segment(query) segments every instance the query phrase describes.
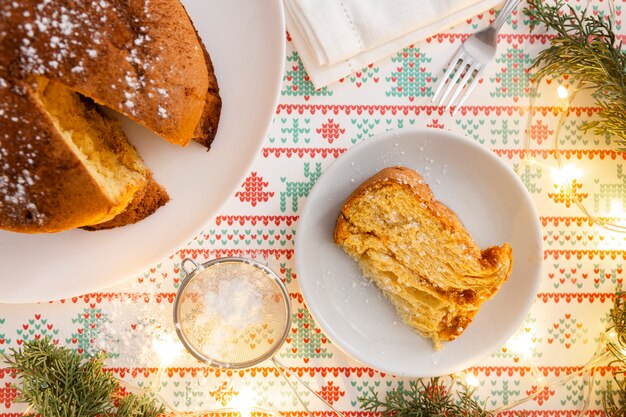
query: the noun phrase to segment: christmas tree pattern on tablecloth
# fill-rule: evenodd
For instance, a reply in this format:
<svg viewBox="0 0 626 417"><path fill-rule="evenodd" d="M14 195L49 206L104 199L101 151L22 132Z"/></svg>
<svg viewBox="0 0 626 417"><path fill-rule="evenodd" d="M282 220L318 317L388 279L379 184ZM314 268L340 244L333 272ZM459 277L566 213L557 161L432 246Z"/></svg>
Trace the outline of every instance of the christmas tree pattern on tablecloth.
<svg viewBox="0 0 626 417"><path fill-rule="evenodd" d="M431 62L432 58L426 56L420 49L411 45L392 58L392 62L399 64L388 78L386 76L386 81L396 84L386 93L387 96L398 97L406 97L412 102L417 97L428 97L433 95L433 86L438 79L428 72L426 64Z"/></svg>
<svg viewBox="0 0 626 417"><path fill-rule="evenodd" d="M501 381L491 380L491 386L490 395L493 399L491 401L491 406L496 407L500 402L500 405L507 405L510 403L515 401L515 399L519 398L521 394L520 384L520 380L512 381L507 380Z"/></svg>
<svg viewBox="0 0 626 417"><path fill-rule="evenodd" d="M85 309L74 318L72 319L72 323L78 325L76 332L72 333L71 337L66 338L66 344L70 347L76 350L78 354L86 358L94 356L101 350L94 346L97 339L102 334L102 326L106 323L111 323L107 315L99 308L90 307Z"/></svg>
<svg viewBox="0 0 626 417"><path fill-rule="evenodd" d="M298 310L292 314L292 328L290 333L286 340L288 348L283 350L280 357L289 358L302 358L306 363L312 358L332 358L332 355L324 345L330 345L328 338L323 333L320 328L316 327L315 323L310 314L305 308L298 308Z"/></svg>
<svg viewBox="0 0 626 417"><path fill-rule="evenodd" d="M543 170L541 167L527 163L523 163L519 164L513 164L513 169L517 174L521 180L528 192L534 194L538 194L542 192L542 188L538 185L542 178L543 174Z"/></svg>
<svg viewBox="0 0 626 417"><path fill-rule="evenodd" d="M283 89L280 93L284 96L302 96L305 100L309 100L311 96L332 96L333 92L324 87L318 90L316 90L308 75L298 54L294 51L291 55L287 56L286 72L283 81Z"/></svg>
<svg viewBox="0 0 626 417"><path fill-rule="evenodd" d="M274 196L274 192L265 191L270 183L264 180L263 177L257 176L257 172L252 172L250 176L248 176L242 185L243 190L235 192L235 197L239 199L242 203L245 202L249 203L254 207L261 202L267 202L270 198Z"/></svg>
<svg viewBox="0 0 626 417"><path fill-rule="evenodd" d="M495 85L495 91L489 94L493 97L512 98L515 103L522 97L527 97L530 93L530 77L529 73L533 60L529 54L523 52L518 45L513 45L513 47L508 49L499 57L495 59L495 63L501 65L499 73L489 80Z"/></svg>
<svg viewBox="0 0 626 417"><path fill-rule="evenodd" d="M295 278L296 280L297 275L293 270L292 268L288 267L287 268L287 263L283 262L282 261L279 265L279 269L280 275L284 277L283 281L287 284L291 283ZM295 229L294 231L294 236L295 234Z"/></svg>
<svg viewBox="0 0 626 417"><path fill-rule="evenodd" d="M291 198L291 207L294 213L298 211L298 203L299 199L307 196L315 183L322 174L321 163L315 163L315 168L311 171L311 164L307 162L308 163L304 163L304 177L308 179L304 181L287 181L286 177L281 177L281 181L285 184L285 191L280 191L280 208L283 213L287 210L287 200Z"/></svg>
<svg viewBox="0 0 626 417"><path fill-rule="evenodd" d="M594 193L594 209L597 213L601 210L608 213L617 208L613 206L620 203L622 210L626 209L626 175L623 171L623 164L617 164L617 170L616 177L619 182L613 183L599 183L599 193Z"/></svg>

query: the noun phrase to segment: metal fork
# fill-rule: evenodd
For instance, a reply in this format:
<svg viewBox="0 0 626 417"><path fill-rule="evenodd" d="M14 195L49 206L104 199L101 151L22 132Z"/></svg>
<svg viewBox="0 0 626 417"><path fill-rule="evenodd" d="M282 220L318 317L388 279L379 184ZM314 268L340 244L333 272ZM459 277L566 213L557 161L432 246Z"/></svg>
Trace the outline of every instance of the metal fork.
<svg viewBox="0 0 626 417"><path fill-rule="evenodd" d="M478 82L487 66L495 57L497 46L497 33L508 17L520 2L520 0L507 0L494 21L486 28L470 36L461 46L452 60L437 88L432 99L434 103L445 84L447 87L436 105L443 105L455 86L457 86L445 109L446 113L453 106L458 96L465 90L459 101L455 106L452 116L458 111Z"/></svg>

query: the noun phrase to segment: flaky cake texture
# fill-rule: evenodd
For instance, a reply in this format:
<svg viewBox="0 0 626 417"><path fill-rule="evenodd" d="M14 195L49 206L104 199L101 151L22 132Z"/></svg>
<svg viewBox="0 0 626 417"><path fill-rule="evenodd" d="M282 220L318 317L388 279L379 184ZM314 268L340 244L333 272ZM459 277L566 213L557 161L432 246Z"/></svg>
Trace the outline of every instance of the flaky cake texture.
<svg viewBox="0 0 626 417"><path fill-rule="evenodd" d="M336 223L333 240L356 260L365 276L371 279L394 306L402 320L424 337L432 339L435 349L439 349L443 342L454 340L469 326L483 302L494 296L510 275L512 268L512 249L507 243L481 250L452 211L436 200L429 187L417 172L403 167L391 167L383 170L365 182L355 190L342 207Z"/></svg>

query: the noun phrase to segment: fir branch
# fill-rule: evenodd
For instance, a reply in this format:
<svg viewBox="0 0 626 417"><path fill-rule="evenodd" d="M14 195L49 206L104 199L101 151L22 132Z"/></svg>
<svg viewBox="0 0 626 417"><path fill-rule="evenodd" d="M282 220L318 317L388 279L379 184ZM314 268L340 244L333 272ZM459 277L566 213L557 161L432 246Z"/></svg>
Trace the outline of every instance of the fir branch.
<svg viewBox="0 0 626 417"><path fill-rule="evenodd" d="M464 386L462 390L456 392L456 398L438 378L432 378L426 384L423 380L409 381L408 389L398 388L388 392L384 400L378 399L378 393L371 387L370 394L359 398L362 410L379 413L384 417L464 417L468 416L477 417L494 417L493 413L486 410L477 401L472 398L472 392Z"/></svg>
<svg viewBox="0 0 626 417"><path fill-rule="evenodd" d="M610 341L607 345L612 356L610 366L616 366L618 369L613 376L613 380L608 381L606 388L602 394L602 403L607 417L621 417L626 415L626 358L624 353L626 348L626 292L618 291L615 296L614 305L610 312L611 324L607 329L607 332L615 332L615 342Z"/></svg>
<svg viewBox="0 0 626 417"><path fill-rule="evenodd" d="M524 12L530 18L531 30L537 25L541 25L557 34L550 42L550 47L540 52L533 65L538 79L546 77L557 78L566 75L579 80L581 88L591 90L598 106L600 107L599 120L586 123L583 128L600 135L607 134L613 135L616 141L622 148L626 148L626 55L622 50L621 42L617 42L611 21L606 19L602 14L587 13L586 9L580 14L571 6L564 4L563 0L557 0L554 5L545 4L544 0L529 0Z"/></svg>
<svg viewBox="0 0 626 417"><path fill-rule="evenodd" d="M116 414L116 417L156 417L165 412L165 408L162 404L158 404L155 399L147 396L139 396L135 394L129 394L120 399Z"/></svg>
<svg viewBox="0 0 626 417"><path fill-rule="evenodd" d="M86 360L77 353L67 348L55 346L48 338L26 342L22 350L12 349L4 358L10 368L16 372L20 382L15 388L19 391L18 402L28 403L32 412L29 416L62 417L102 417L106 416L129 417L154 417L165 409L158 406L154 400L148 397L138 397L132 394L119 400L119 407L114 406L115 395L119 388L117 380L112 374L103 371L105 355L101 354Z"/></svg>

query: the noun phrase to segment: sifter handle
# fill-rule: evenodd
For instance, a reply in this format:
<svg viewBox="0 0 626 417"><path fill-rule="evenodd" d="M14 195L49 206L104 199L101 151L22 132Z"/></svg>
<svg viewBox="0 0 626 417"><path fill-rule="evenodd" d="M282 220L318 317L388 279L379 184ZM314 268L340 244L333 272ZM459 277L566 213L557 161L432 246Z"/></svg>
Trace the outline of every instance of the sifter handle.
<svg viewBox="0 0 626 417"><path fill-rule="evenodd" d="M196 271L199 267L199 266L193 259L189 258L185 258L181 263L181 268L186 275L190 275L192 272ZM193 268L189 271L185 265L186 263L190 263L193 264Z"/></svg>

